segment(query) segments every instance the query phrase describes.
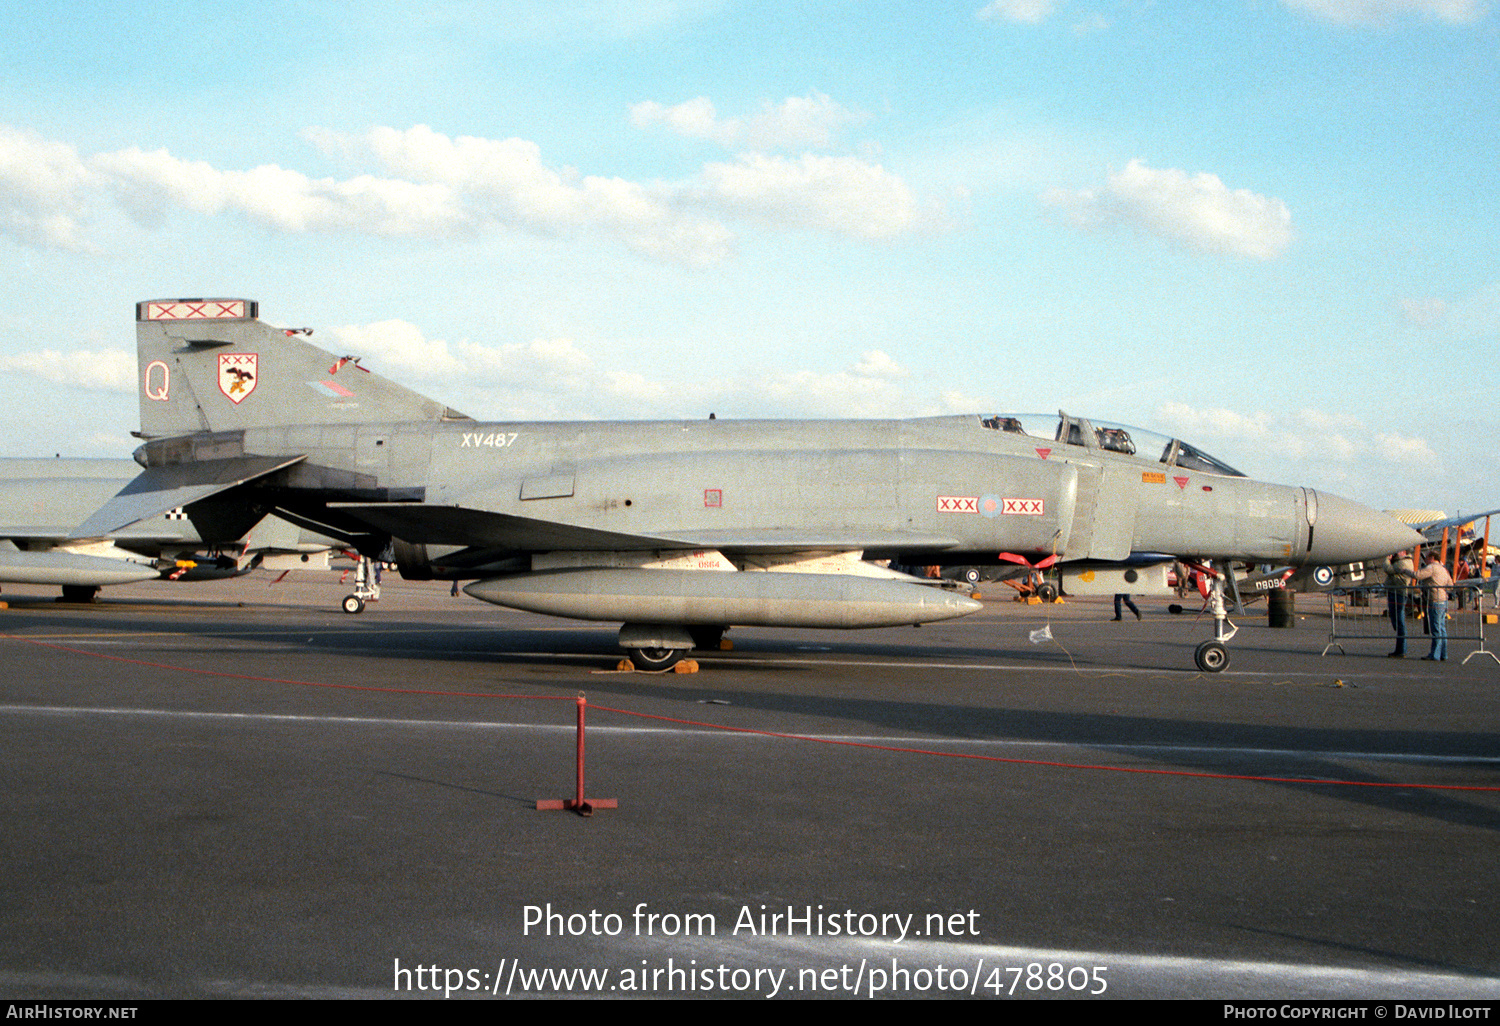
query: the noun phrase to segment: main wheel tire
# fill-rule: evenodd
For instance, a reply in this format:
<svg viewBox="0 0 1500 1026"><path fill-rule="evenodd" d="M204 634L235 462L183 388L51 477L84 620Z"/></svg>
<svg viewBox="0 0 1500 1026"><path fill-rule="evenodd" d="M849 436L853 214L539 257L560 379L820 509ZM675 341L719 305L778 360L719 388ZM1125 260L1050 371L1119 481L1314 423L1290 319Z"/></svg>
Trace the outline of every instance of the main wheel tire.
<svg viewBox="0 0 1500 1026"><path fill-rule="evenodd" d="M1058 592L1056 586L1050 583L1044 583L1037 588L1037 595L1043 602L1050 603L1055 601L1058 596Z"/></svg>
<svg viewBox="0 0 1500 1026"><path fill-rule="evenodd" d="M92 603L100 590L99 586L80 585L61 585L62 601L70 603Z"/></svg>
<svg viewBox="0 0 1500 1026"><path fill-rule="evenodd" d="M1217 673L1223 671L1229 664L1229 655L1226 647L1221 642L1209 640L1202 643L1196 648L1194 660L1199 670L1209 673Z"/></svg>
<svg viewBox="0 0 1500 1026"><path fill-rule="evenodd" d="M661 671L669 669L683 658L687 650L667 648L632 648L628 650L631 663L639 670L650 671Z"/></svg>
<svg viewBox="0 0 1500 1026"><path fill-rule="evenodd" d="M342 603L342 608L345 613L350 614L357 614L362 612L365 606L364 600L355 595L350 595L345 597Z"/></svg>

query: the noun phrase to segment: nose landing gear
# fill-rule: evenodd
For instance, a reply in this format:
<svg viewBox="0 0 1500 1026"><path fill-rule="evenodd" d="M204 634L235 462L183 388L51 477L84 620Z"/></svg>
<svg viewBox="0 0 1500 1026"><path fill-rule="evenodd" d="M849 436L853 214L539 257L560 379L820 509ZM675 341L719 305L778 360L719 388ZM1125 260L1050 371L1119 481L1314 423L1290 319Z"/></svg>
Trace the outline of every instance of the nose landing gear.
<svg viewBox="0 0 1500 1026"><path fill-rule="evenodd" d="M1209 588L1208 598L1210 611L1214 618L1214 638L1199 644L1195 650L1194 661L1199 670L1206 673L1218 673L1227 668L1231 660L1226 644L1238 630L1228 619L1224 593L1227 579L1232 572L1231 566L1226 561L1221 570L1210 567L1196 567L1206 575Z"/></svg>
<svg viewBox="0 0 1500 1026"><path fill-rule="evenodd" d="M361 555L357 559L355 575L355 589L353 593L345 597L342 602L342 610L348 614L360 614L364 609L367 601L379 601L380 586L377 582L372 560Z"/></svg>

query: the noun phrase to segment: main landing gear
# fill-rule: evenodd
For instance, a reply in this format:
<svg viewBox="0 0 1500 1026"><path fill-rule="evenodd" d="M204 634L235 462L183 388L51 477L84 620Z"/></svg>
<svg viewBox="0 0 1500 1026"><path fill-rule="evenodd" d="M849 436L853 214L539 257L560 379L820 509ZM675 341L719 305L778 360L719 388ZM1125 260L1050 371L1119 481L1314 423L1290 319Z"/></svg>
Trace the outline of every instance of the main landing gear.
<svg viewBox="0 0 1500 1026"><path fill-rule="evenodd" d="M695 648L719 650L729 644L722 639L728 627L695 625L689 626L626 623L620 629L619 644L627 650L630 663L638 670L659 672L673 668Z"/></svg>

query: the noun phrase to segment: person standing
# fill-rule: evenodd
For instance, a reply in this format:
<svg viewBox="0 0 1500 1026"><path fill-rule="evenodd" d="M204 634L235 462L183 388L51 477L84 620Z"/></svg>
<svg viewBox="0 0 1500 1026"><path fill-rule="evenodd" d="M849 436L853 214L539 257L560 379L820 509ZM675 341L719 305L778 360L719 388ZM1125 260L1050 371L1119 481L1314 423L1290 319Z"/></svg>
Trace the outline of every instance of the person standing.
<svg viewBox="0 0 1500 1026"><path fill-rule="evenodd" d="M1413 562L1409 552L1402 550L1387 560L1386 585L1389 618L1396 637L1395 650L1388 654L1389 658L1403 658L1405 653L1406 632L1407 587L1414 574Z"/></svg>
<svg viewBox="0 0 1500 1026"><path fill-rule="evenodd" d="M1176 581L1175 591L1178 599L1185 600L1191 587L1190 573L1186 566L1179 560L1174 560L1172 572Z"/></svg>
<svg viewBox="0 0 1500 1026"><path fill-rule="evenodd" d="M1447 589L1452 587L1454 582L1436 552L1429 552L1424 566L1413 575L1416 582L1429 582L1430 594L1428 605L1428 627L1431 638L1431 650L1424 660L1445 661L1447 652L1447 629L1446 620L1448 601Z"/></svg>
<svg viewBox="0 0 1500 1026"><path fill-rule="evenodd" d="M1112 620L1117 621L1122 620L1122 604L1130 609L1138 620L1142 619L1141 613L1133 601L1130 594L1117 593L1114 597L1114 610L1115 614Z"/></svg>

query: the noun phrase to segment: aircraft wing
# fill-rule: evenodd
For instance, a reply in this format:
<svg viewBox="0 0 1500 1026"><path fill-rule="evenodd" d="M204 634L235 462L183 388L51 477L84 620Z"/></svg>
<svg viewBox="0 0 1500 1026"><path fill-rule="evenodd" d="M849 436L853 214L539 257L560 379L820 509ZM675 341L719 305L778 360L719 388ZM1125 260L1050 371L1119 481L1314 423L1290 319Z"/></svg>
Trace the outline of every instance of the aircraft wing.
<svg viewBox="0 0 1500 1026"><path fill-rule="evenodd" d="M329 503L329 507L398 537L430 544L531 551L566 550L715 549L726 554L900 550L938 550L956 547L957 542L951 538L899 532L859 531L836 533L788 528L721 531L680 531L651 535L626 534L463 507L408 503Z"/></svg>
<svg viewBox="0 0 1500 1026"><path fill-rule="evenodd" d="M1410 525L1421 533L1430 541L1435 541L1440 538L1444 530L1462 526L1500 513L1500 508L1487 511L1465 514L1451 518L1420 523Z"/></svg>
<svg viewBox="0 0 1500 1026"><path fill-rule="evenodd" d="M103 537L139 521L203 499L304 460L304 455L286 457L239 457L163 465L145 470L68 536L75 539Z"/></svg>
<svg viewBox="0 0 1500 1026"><path fill-rule="evenodd" d="M413 503L335 503L327 507L396 536L428 544L520 550L583 549L650 549L666 547L687 547L667 538L624 534L457 506L441 506Z"/></svg>

